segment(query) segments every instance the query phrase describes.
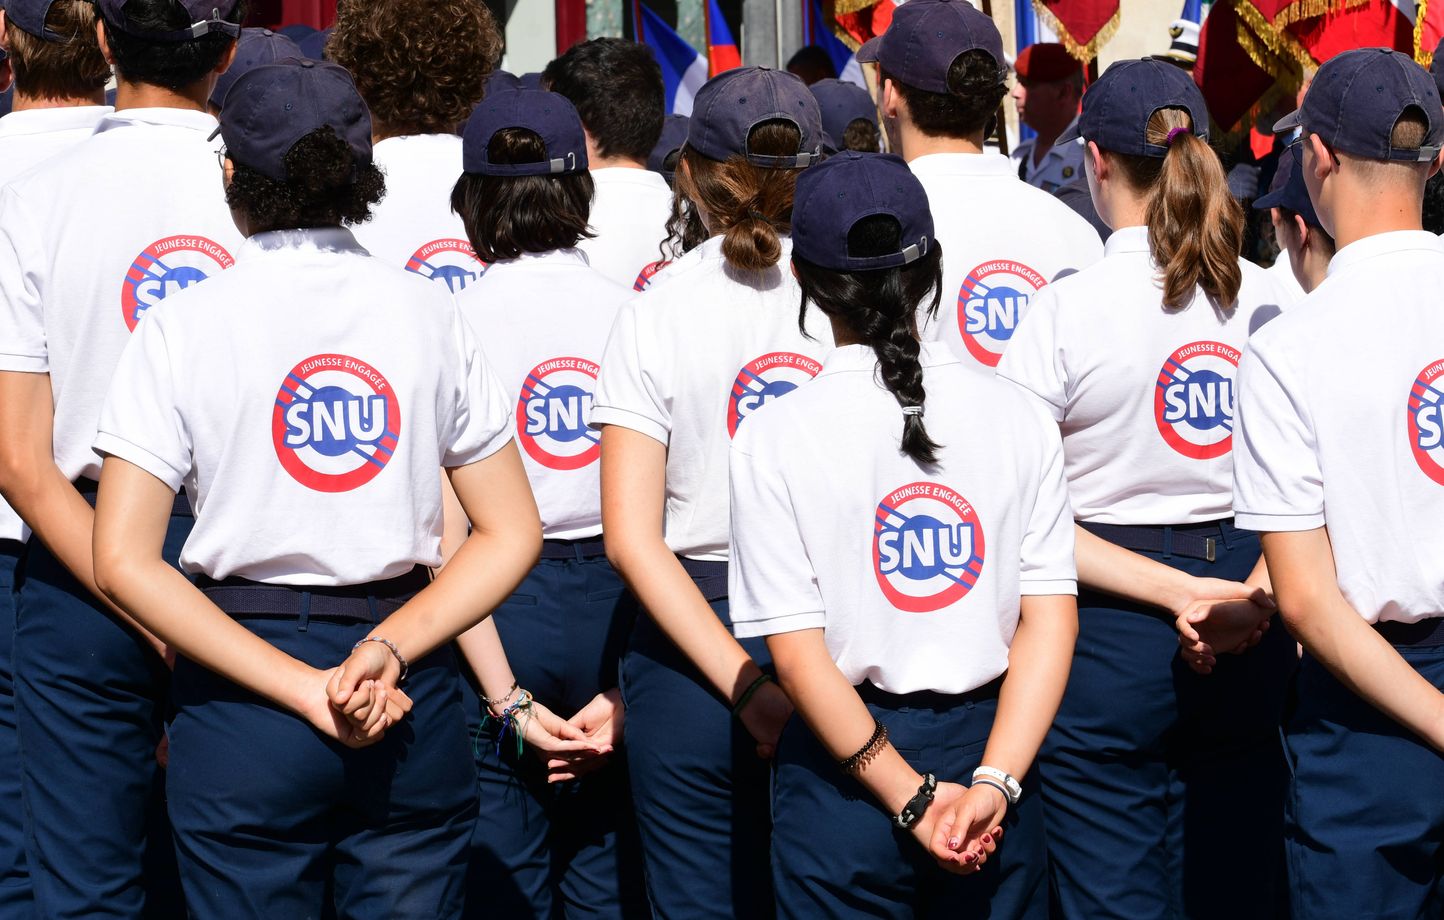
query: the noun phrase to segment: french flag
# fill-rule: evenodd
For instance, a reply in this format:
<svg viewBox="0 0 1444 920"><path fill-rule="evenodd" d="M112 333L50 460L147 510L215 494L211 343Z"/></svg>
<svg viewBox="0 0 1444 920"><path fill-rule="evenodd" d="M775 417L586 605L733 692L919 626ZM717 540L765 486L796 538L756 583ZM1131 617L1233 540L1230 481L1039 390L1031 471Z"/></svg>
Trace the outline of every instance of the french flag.
<svg viewBox="0 0 1444 920"><path fill-rule="evenodd" d="M660 16L637 0L633 0L633 21L637 39L650 47L661 68L665 89L665 106L670 113L690 116L695 95L709 77L709 62L706 56L699 53L669 26ZM721 27L726 32L725 20Z"/></svg>
<svg viewBox="0 0 1444 920"><path fill-rule="evenodd" d="M825 50L841 80L852 82L866 89L866 83L860 67L852 50L827 26L821 0L803 0L803 39L805 45L818 45Z"/></svg>
<svg viewBox="0 0 1444 920"><path fill-rule="evenodd" d="M706 0L704 11L706 22L710 76L715 76L723 72L740 67L742 63L738 46L716 0Z"/></svg>

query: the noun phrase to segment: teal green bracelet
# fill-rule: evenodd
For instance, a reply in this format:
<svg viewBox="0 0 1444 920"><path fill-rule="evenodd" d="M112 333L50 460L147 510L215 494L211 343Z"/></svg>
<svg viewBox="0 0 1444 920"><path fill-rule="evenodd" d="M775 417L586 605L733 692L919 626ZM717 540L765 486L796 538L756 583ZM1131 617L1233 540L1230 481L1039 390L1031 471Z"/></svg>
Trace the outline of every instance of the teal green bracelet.
<svg viewBox="0 0 1444 920"><path fill-rule="evenodd" d="M752 682L732 707L732 715L740 718L742 712L755 694L762 685L772 680L771 676L764 672Z"/></svg>

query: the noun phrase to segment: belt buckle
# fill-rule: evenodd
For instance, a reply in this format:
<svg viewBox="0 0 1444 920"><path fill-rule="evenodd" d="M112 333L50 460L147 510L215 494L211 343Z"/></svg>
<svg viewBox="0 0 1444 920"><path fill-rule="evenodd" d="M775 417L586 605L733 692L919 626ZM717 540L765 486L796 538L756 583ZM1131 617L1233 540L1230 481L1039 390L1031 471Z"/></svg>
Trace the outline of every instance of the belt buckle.
<svg viewBox="0 0 1444 920"><path fill-rule="evenodd" d="M1208 536L1205 540L1205 558L1207 562L1212 563L1216 561L1216 538Z"/></svg>

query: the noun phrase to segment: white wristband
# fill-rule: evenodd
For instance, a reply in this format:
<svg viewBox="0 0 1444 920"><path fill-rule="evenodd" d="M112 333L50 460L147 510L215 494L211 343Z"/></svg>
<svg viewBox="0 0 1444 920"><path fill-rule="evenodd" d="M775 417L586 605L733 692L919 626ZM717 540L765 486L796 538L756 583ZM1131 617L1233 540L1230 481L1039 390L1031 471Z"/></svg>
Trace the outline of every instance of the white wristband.
<svg viewBox="0 0 1444 920"><path fill-rule="evenodd" d="M1012 776L1001 770L986 766L980 766L972 774L974 781L983 778L994 780L996 784L1000 786L1006 797L1009 806L1016 805L1022 794L1021 784Z"/></svg>

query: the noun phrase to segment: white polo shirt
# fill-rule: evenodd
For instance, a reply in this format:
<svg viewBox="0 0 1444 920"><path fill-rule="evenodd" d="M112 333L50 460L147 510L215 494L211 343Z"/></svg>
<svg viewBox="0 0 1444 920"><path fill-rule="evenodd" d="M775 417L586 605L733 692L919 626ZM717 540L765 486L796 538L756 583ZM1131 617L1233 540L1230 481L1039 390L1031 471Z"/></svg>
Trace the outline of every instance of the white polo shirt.
<svg viewBox="0 0 1444 920"><path fill-rule="evenodd" d="M1057 427L1037 402L1003 381L977 374L941 343L926 343L922 351L928 433L942 446L937 467L923 467L899 450L904 418L895 397L881 385L872 348L855 344L833 350L816 380L752 418L732 444L732 561L729 571L731 611L735 635L746 638L820 627L839 670L855 685L867 680L888 692L964 693L989 682L1007 670L1008 650L1019 619L1020 595L1076 594L1073 527Z"/></svg>
<svg viewBox="0 0 1444 920"><path fill-rule="evenodd" d="M196 524L180 555L184 570L220 578L233 575L279 584L350 585L396 576L418 565L439 565L442 515L439 469L471 465L512 440L509 399L483 362L474 337L448 292L367 255L347 229L334 228L258 234L240 248L238 266L203 289L176 297L142 325L119 364L96 438L96 450L134 463L177 490L184 485L195 509Z"/></svg>
<svg viewBox="0 0 1444 920"><path fill-rule="evenodd" d="M53 451L56 464L67 479L98 478L101 459L92 449L98 419L116 363L133 330L152 306L231 267L241 239L223 195L221 169L208 138L218 125L207 113L166 108L130 109L102 118L95 136L13 181L0 192L0 370L49 374L54 401Z"/></svg>
<svg viewBox="0 0 1444 920"><path fill-rule="evenodd" d="M1438 307L1438 292L1444 289L1444 242L1427 231L1376 234L1340 249L1331 261L1326 279L1305 301L1250 340L1240 368L1239 443L1234 467L1236 520L1240 526L1263 532L1307 531L1327 525L1341 593L1367 622L1409 622L1444 615L1444 445L1444 319Z"/></svg>
<svg viewBox="0 0 1444 920"><path fill-rule="evenodd" d="M943 293L936 320L919 313L919 327L922 339L947 342L973 368L991 374L1035 294L1051 281L1095 263L1103 255L1098 233L1072 210L1051 195L1020 181L1008 158L996 153L971 154L945 153L919 157L908 164L927 193L943 255Z"/></svg>
<svg viewBox="0 0 1444 920"><path fill-rule="evenodd" d="M371 253L389 265L405 269L437 282L457 295L487 270L469 243L461 218L451 210L451 194L462 173L462 139L450 133L391 137L374 144L373 160L385 175L386 195L374 208L372 219L353 228L357 240Z"/></svg>
<svg viewBox="0 0 1444 920"><path fill-rule="evenodd" d="M633 294L590 268L585 255L573 248L498 262L457 300L515 407L515 430L547 539L581 539L601 534L599 436L589 425L603 350L619 307Z"/></svg>
<svg viewBox="0 0 1444 920"><path fill-rule="evenodd" d="M1191 304L1179 312L1165 309L1145 226L1118 229L1109 239L1103 261L1039 292L997 371L1040 397L1061 426L1073 512L1079 521L1132 525L1175 525L1229 518L1232 513L1232 451L1238 361L1249 336L1291 302L1286 291L1258 266L1241 261L1243 282L1235 309L1220 313L1198 289Z"/></svg>
<svg viewBox="0 0 1444 920"><path fill-rule="evenodd" d="M757 407L791 393L818 373L832 342L830 327L818 310L808 310L808 338L798 330L799 288L790 270L791 239L783 236L780 263L760 273L731 271L721 253L722 237L711 238L668 268L666 280L622 306L604 352L591 421L592 426L616 425L643 433L667 446L665 540L674 553L698 560L726 561L730 536L728 501L728 449L731 438Z"/></svg>
<svg viewBox="0 0 1444 920"><path fill-rule="evenodd" d="M5 185L37 165L45 162L90 137L100 119L113 111L108 105L71 107L25 110L9 113L0 119L0 185ZM4 501L0 499L0 539L26 541L31 531Z"/></svg>
<svg viewBox="0 0 1444 920"><path fill-rule="evenodd" d="M1267 271L1273 277L1293 296L1293 303L1301 300L1306 294L1293 270L1291 256L1287 249L1281 248L1274 263Z"/></svg>
<svg viewBox="0 0 1444 920"><path fill-rule="evenodd" d="M610 167L591 170L595 188L589 226L595 237L581 241L579 248L586 253L593 268L617 284L633 287L644 269L663 258L659 247L666 235L666 224L672 213L673 192L661 175L642 168Z"/></svg>
<svg viewBox="0 0 1444 920"><path fill-rule="evenodd" d="M1051 146L1039 162L1034 163L1033 154L1037 142L1035 138L1030 138L1019 143L1012 154L1013 172L1030 185L1050 193L1083 175L1086 146L1082 138ZM1078 120L1076 116L1069 128Z"/></svg>

